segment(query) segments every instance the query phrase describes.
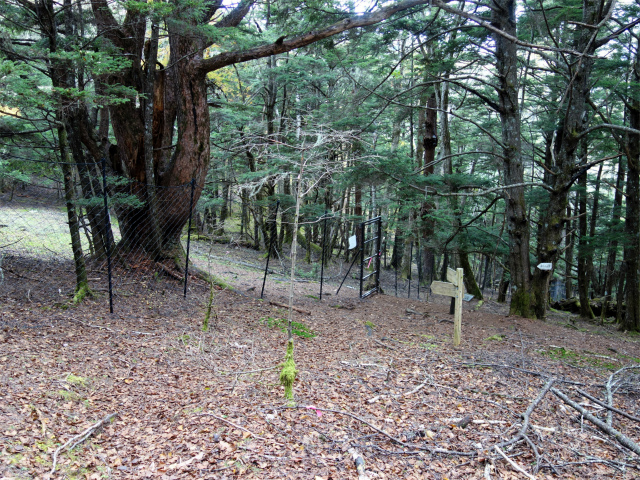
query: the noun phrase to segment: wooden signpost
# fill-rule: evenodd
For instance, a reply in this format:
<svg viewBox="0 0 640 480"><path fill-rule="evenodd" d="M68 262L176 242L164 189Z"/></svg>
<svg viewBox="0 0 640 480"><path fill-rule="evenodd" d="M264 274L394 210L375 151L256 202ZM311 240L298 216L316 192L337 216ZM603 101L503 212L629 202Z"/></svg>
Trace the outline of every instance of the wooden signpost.
<svg viewBox="0 0 640 480"><path fill-rule="evenodd" d="M447 270L447 278L448 282L444 282L436 281L432 282L431 287L432 293L451 297L455 298L454 328L454 337L453 342L454 346L459 346L461 339L461 325L462 303L464 294L463 269L459 268L455 271L449 268Z"/></svg>

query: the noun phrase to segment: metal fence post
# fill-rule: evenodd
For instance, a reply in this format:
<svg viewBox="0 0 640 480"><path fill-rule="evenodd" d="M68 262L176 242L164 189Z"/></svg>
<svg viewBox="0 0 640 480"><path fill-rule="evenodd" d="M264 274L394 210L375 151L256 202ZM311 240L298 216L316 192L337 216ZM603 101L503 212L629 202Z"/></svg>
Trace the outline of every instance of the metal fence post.
<svg viewBox="0 0 640 480"><path fill-rule="evenodd" d="M413 252L413 238L412 241L410 245L409 266L408 277L408 297L406 298L410 298L411 286L412 272Z"/></svg>
<svg viewBox="0 0 640 480"><path fill-rule="evenodd" d="M378 238L376 247L377 255L376 277L375 280L376 289L378 294L380 293L380 272L382 265L381 253L382 239L382 218L380 218L378 222L377 231L377 236ZM386 244L384 248L386 249ZM386 250L385 254L386 256Z"/></svg>
<svg viewBox="0 0 640 480"><path fill-rule="evenodd" d="M322 300L323 283L323 279L326 250L327 230L327 212L326 209L324 213L323 228L323 238L322 253L321 264L320 283L320 287L319 300Z"/></svg>
<svg viewBox="0 0 640 480"><path fill-rule="evenodd" d="M262 299L264 294L264 290L266 282L266 279L268 272L269 263L274 241L276 236L277 230L277 216L279 208L280 202L281 201L277 200L275 212L271 232L271 238L269 243L269 247L266 265L263 279L263 283L260 298Z"/></svg>
<svg viewBox="0 0 640 480"><path fill-rule="evenodd" d="M364 272L364 263L365 259L364 254L365 230L366 226L364 221L360 225L360 257L361 261L360 270L360 291L359 295L362 299L363 290L363 286L364 280L363 282Z"/></svg>
<svg viewBox="0 0 640 480"><path fill-rule="evenodd" d="M111 313L113 313L113 302L112 279L111 245L111 237L110 233L111 229L108 202L108 196L106 180L106 161L103 156L101 164L102 172L104 208L104 213L105 217L104 222L104 234L106 246L108 273L109 308Z"/></svg>
<svg viewBox="0 0 640 480"><path fill-rule="evenodd" d="M189 212L188 229L187 245L185 267L184 292L184 298L186 298L187 293L188 271L189 262L190 244L191 228L192 220L193 206L195 186L195 178L192 178L191 183L190 208Z"/></svg>

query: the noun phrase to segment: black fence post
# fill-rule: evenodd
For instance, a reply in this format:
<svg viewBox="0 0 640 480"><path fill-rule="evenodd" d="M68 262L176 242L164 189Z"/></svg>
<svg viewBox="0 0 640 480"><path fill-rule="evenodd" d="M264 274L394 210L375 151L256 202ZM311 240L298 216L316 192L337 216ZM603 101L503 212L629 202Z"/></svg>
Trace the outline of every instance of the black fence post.
<svg viewBox="0 0 640 480"><path fill-rule="evenodd" d="M409 265L408 278L408 297L406 298L410 298L411 286L412 272L413 252L413 240L410 245Z"/></svg>
<svg viewBox="0 0 640 480"><path fill-rule="evenodd" d="M195 178L192 177L191 184L190 207L188 225L187 247L186 254L185 270L184 289L184 298L186 298L187 293L188 271L189 262L190 246L191 227L192 221L193 206L195 186Z"/></svg>
<svg viewBox="0 0 640 480"><path fill-rule="evenodd" d="M418 300L420 300L420 286L422 279L422 274L421 253L420 242L418 239L417 244L417 263L418 277L417 292Z"/></svg>
<svg viewBox="0 0 640 480"><path fill-rule="evenodd" d="M398 253L396 242L397 244L397 235L394 235L394 249L396 253L395 257L394 258L392 254L392 261L395 260L394 264L395 282L395 295L397 298L398 294L398 274L397 270L398 258L397 251Z"/></svg>
<svg viewBox="0 0 640 480"><path fill-rule="evenodd" d="M104 210L105 219L104 220L104 237L106 244L107 261L108 271L108 280L109 302L110 313L113 313L113 302L112 279L111 245L111 237L110 233L111 229L108 202L108 197L106 179L106 162L105 158L102 158L102 174L103 188Z"/></svg>
<svg viewBox="0 0 640 480"><path fill-rule="evenodd" d="M381 259L382 254L381 250L382 242L382 218L380 218L378 222L377 229L377 243L376 247L377 255L377 262L375 283L376 287L377 293L380 294L380 271L382 267L381 263L382 263ZM386 238L385 240L385 258L386 256Z"/></svg>
<svg viewBox="0 0 640 480"><path fill-rule="evenodd" d="M364 275L365 249L364 251L365 243L365 228L366 230L365 222L360 223L360 257L361 261L360 270L360 290L359 295L362 299L363 291Z"/></svg>
<svg viewBox="0 0 640 480"><path fill-rule="evenodd" d="M324 265L325 263L327 232L327 212L326 209L324 213L323 226L323 238L322 253L321 264L320 283L320 287L319 300L322 300L323 284Z"/></svg>
<svg viewBox="0 0 640 480"><path fill-rule="evenodd" d="M266 265L263 279L263 283L260 298L263 299L265 285L268 272L269 263L273 246L274 240L276 236L277 230L277 216L279 208L280 201L277 200L274 218L272 225L271 234L271 238L269 243L269 247Z"/></svg>

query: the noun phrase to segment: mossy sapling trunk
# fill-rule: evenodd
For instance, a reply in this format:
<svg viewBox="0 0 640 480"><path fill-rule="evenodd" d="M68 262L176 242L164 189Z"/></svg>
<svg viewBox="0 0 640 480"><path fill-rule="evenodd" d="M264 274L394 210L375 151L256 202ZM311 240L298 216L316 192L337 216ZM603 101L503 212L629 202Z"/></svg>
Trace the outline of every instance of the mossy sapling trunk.
<svg viewBox="0 0 640 480"><path fill-rule="evenodd" d="M285 396L289 401L293 401L293 383L295 380L297 372L293 354L294 350L293 331L292 323L293 321L293 301L294 291L295 269L297 250L300 207L302 196L302 176L304 172L304 157L301 158L300 171L297 179L296 198L296 204L293 229L294 233L292 242L291 255L291 262L288 309L288 317L287 332L288 336L287 349L283 366L280 376L280 382L285 388Z"/></svg>
<svg viewBox="0 0 640 480"><path fill-rule="evenodd" d="M406 225L405 234L402 240L403 244L400 276L403 280L407 280L411 278L411 274L413 259L413 244L415 240L414 231L414 214L411 210Z"/></svg>
<svg viewBox="0 0 640 480"><path fill-rule="evenodd" d="M59 97L56 115L58 146L60 153L64 182L65 200L74 261L76 280L76 287L73 302L79 303L90 293L80 235L78 216L76 212L72 162L67 127L68 120L65 111L76 109L68 103L74 103L74 99L64 94ZM59 52L58 18L52 0L44 0L38 9L35 5L30 6L31 10L36 14L42 35L48 42L50 58L48 71L53 87L64 92L64 89L75 87L74 80L74 72L70 63L56 56ZM67 16L67 27L69 20L69 16Z"/></svg>
<svg viewBox="0 0 640 480"><path fill-rule="evenodd" d="M74 260L76 280L76 287L73 302L78 303L82 301L87 295L91 293L89 289L86 269L81 242L77 212L76 214L73 175L73 170L69 153L66 128L59 119L58 134L59 145L62 161L61 165L63 172L65 196L65 200L67 212L69 229Z"/></svg>

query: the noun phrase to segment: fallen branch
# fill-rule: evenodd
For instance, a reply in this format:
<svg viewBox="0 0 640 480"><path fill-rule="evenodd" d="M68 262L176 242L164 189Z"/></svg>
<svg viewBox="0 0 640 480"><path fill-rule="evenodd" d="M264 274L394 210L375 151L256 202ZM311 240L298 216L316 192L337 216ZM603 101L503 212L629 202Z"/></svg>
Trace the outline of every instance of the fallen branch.
<svg viewBox="0 0 640 480"><path fill-rule="evenodd" d="M358 475L358 480L369 480L370 477L366 475L364 457L363 459L362 455L353 447L348 450L348 451L352 456Z"/></svg>
<svg viewBox="0 0 640 480"><path fill-rule="evenodd" d="M49 475L53 475L56 469L59 455L61 453L66 449L71 450L84 441L106 423L110 421L118 414L116 413L112 413L77 435L68 440L65 444L57 448L53 455L53 464Z"/></svg>
<svg viewBox="0 0 640 480"><path fill-rule="evenodd" d="M640 446L623 434L591 414L575 402L568 398L565 394L554 388L550 390L568 405L576 410L586 419L598 427L602 431L614 437L619 443L635 453L636 455L640 456Z"/></svg>
<svg viewBox="0 0 640 480"><path fill-rule="evenodd" d="M503 447L511 445L523 439L526 439L526 432L529 426L530 417L533 412L545 395L551 388L556 379L552 378L547 381L547 382L536 398L533 401L522 416L523 420L521 428L515 436L509 440L498 444L495 448Z"/></svg>
<svg viewBox="0 0 640 480"><path fill-rule="evenodd" d="M404 396L408 396L419 391L427 385L427 384L426 380L425 382L419 385L412 390L411 391L400 394L394 394L390 395L390 396L394 398L399 398ZM376 401L389 395L383 394L374 397L366 401L370 404L377 402Z"/></svg>
<svg viewBox="0 0 640 480"><path fill-rule="evenodd" d="M272 300L268 303L274 306L278 306L279 307L288 309L289 307L290 306L285 304L275 301ZM311 315L311 312L294 306L290 307L295 311L306 315Z"/></svg>
<svg viewBox="0 0 640 480"><path fill-rule="evenodd" d="M640 422L640 418L636 417L614 407L606 404L606 403L592 396L586 392L580 389L576 389L579 393L588 399L601 406L611 411L619 414L631 420L635 421Z"/></svg>
<svg viewBox="0 0 640 480"><path fill-rule="evenodd" d="M505 454L498 446L494 446L495 451L499 454L516 470L531 480L535 480L535 477L534 477L528 473Z"/></svg>
<svg viewBox="0 0 640 480"><path fill-rule="evenodd" d="M368 426L373 430L388 438L392 441L406 448L413 450L415 452L403 452L407 454L416 453L419 451L427 451L431 453L436 453L450 455L467 456L472 457L478 454L475 452L464 452L449 450L441 448L422 447L405 443L389 434L365 420L349 412L336 410L313 407L314 410L348 416ZM285 409L307 409L307 407L301 406L285 406L278 408Z"/></svg>

